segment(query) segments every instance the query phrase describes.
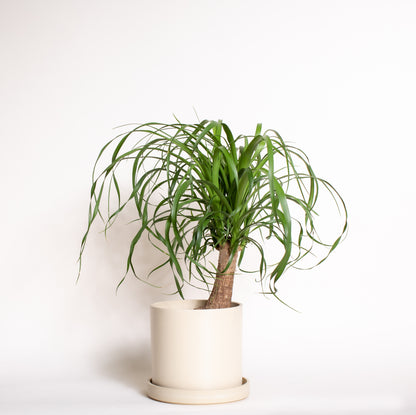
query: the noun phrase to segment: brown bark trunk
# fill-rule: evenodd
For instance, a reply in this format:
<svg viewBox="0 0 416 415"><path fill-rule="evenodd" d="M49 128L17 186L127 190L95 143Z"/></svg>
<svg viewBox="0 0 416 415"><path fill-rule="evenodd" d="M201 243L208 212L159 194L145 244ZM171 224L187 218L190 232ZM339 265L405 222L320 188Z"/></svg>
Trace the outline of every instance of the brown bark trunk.
<svg viewBox="0 0 416 415"><path fill-rule="evenodd" d="M205 307L207 309L226 308L231 307L231 302L233 287L234 275L235 273L237 260L239 251L236 252L228 269L226 269L231 253L230 243L228 241L219 248L219 258L215 282L209 298Z"/></svg>

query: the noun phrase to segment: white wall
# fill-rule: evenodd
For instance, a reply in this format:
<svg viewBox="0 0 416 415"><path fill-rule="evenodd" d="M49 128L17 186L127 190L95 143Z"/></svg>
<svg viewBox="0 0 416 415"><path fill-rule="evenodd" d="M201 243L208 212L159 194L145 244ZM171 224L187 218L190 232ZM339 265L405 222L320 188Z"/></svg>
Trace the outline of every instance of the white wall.
<svg viewBox="0 0 416 415"><path fill-rule="evenodd" d="M302 311L300 315L255 293L258 287L245 276L238 277L235 298L245 303L245 369L254 382L253 393L266 398L277 390L284 394L382 396L393 405L410 405L416 382L415 333L414 209L416 198L414 179L416 64L414 49L416 3L409 1L63 1L3 1L0 6L1 56L0 76L1 146L0 158L1 204L0 376L8 380L96 373L125 379L128 367L148 371L148 305L164 297L162 292L129 278L115 296L115 287L123 273L128 237L132 231L122 220L105 241L97 226L88 242L81 281L75 286L79 243L85 227L91 169L99 150L115 133L111 128L128 122L173 121L172 113L184 121L195 122L194 106L201 118L224 119L236 133L252 133L257 122L276 130L307 152L317 173L330 180L344 196L350 215L349 236L325 264L310 272L290 272L281 280L281 297ZM145 251L139 259L141 269L146 269L154 251Z"/></svg>

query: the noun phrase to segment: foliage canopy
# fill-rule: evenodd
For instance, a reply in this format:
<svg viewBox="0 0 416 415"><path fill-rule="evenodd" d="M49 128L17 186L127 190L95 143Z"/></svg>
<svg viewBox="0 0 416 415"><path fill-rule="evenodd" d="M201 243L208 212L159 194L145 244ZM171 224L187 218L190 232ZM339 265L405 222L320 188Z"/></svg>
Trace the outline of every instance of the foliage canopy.
<svg viewBox="0 0 416 415"><path fill-rule="evenodd" d="M276 295L278 280L286 269L299 263L305 256L314 255L315 247L320 246L320 257L316 258L315 265L321 263L337 246L347 231L347 212L343 199L330 183L316 176L304 151L286 143L275 130L262 131L262 125L258 124L254 134L234 136L225 123L206 120L195 124L166 124L153 122L139 125L108 142L101 150L94 168L87 229L81 243L80 262L91 226L97 217L101 217L107 230L129 202L134 203L137 214L138 230L131 241L127 259L126 275L130 270L139 278L133 265L133 252L145 232L155 247L166 254L166 260L151 272L166 265L171 267L178 292L181 296L184 283L199 279L208 289L216 272L209 264L206 257L214 249L230 242L232 255L241 249L239 264L243 261L247 246L254 247L258 254L257 274L262 282L263 292ZM341 222L338 235L330 243L320 240L316 227L316 206L321 191L329 192L339 213ZM131 163L131 193L123 201L116 170L123 163ZM276 240L281 247L273 264L269 263L262 244L268 239ZM104 219L102 206L106 195L109 199L116 194L117 208L109 209ZM97 174L97 163L110 152L111 157L105 168Z"/></svg>

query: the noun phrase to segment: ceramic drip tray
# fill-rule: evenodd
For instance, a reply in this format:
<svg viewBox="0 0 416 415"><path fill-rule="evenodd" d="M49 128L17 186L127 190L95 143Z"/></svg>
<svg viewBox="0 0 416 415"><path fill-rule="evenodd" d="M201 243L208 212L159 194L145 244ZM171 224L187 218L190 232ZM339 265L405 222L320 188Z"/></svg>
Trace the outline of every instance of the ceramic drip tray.
<svg viewBox="0 0 416 415"><path fill-rule="evenodd" d="M148 380L147 385L147 393L149 397L155 400L169 403L182 404L214 404L231 402L241 400L247 398L249 391L249 382L243 376L241 385L235 387L224 389L200 390L196 390L178 389L160 386L153 384L151 379Z"/></svg>

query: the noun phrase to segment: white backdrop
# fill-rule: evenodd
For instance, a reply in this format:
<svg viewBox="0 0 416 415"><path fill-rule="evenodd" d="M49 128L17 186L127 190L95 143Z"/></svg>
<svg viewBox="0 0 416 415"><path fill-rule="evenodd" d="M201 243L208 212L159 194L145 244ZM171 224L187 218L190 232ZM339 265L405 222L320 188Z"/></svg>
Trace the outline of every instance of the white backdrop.
<svg viewBox="0 0 416 415"><path fill-rule="evenodd" d="M409 1L94 1L16 1L0 2L1 209L0 268L0 412L5 413L173 413L215 411L227 413L416 413L416 368L414 239L415 179L414 169L416 90L416 3ZM153 289L130 277L115 296L115 288L122 275L131 230L122 219L105 240L100 227L95 227L88 242L81 281L76 285L78 245L85 229L91 169L100 148L115 135L113 127L130 122L173 121L173 113L183 121L195 122L194 106L200 118L222 119L237 133L253 134L257 121L274 130L306 151L317 174L328 179L342 194L349 208L350 226L348 238L323 265L309 272L289 272L281 279L280 296L303 313L297 313L256 293L260 288L248 276L237 277L234 299L244 303L244 374L252 381L251 397L243 402L213 407L183 408L153 402L143 396L143 382L149 374L148 304L167 298L162 290ZM137 259L140 270L147 269L154 252L146 249ZM204 294L188 290L190 297Z"/></svg>

